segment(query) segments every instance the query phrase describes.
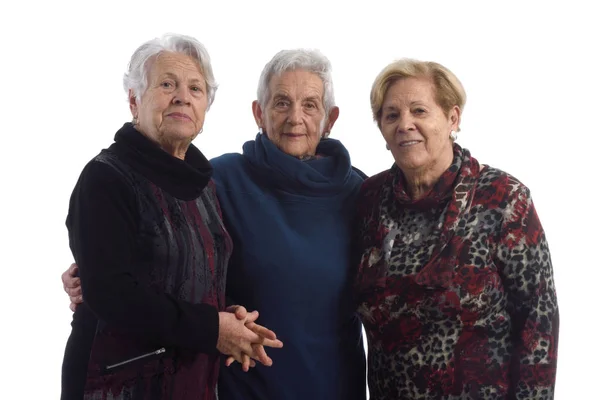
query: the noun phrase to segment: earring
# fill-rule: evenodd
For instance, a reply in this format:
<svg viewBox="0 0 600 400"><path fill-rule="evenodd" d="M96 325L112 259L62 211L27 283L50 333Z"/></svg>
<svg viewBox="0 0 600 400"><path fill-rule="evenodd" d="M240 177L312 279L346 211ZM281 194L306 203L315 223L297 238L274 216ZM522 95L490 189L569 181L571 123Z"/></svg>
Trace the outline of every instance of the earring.
<svg viewBox="0 0 600 400"><path fill-rule="evenodd" d="M456 131L453 130L450 132L450 136L449 136L452 141L456 141L457 139L457 135Z"/></svg>
<svg viewBox="0 0 600 400"><path fill-rule="evenodd" d="M258 133L262 135L263 134L263 130L262 127L259 127L258 129Z"/></svg>
<svg viewBox="0 0 600 400"><path fill-rule="evenodd" d="M388 150L389 152L390 148L389 145L386 143L386 150Z"/></svg>
<svg viewBox="0 0 600 400"><path fill-rule="evenodd" d="M132 123L134 126L137 125L138 121L137 122L137 118L135 115L132 120Z"/></svg>

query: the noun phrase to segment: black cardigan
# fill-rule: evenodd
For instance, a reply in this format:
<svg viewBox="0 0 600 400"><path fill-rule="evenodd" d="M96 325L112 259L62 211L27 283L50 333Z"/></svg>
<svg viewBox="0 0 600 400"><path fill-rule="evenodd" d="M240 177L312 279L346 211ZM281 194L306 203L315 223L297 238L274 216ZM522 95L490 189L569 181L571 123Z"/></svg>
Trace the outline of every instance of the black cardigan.
<svg viewBox="0 0 600 400"><path fill-rule="evenodd" d="M115 143L95 157L84 169L72 194L67 221L71 249L80 271L84 300L75 313L63 364L63 399L82 398L83 394L121 393L123 397L158 399L168 392L176 398L213 398L218 365L216 346L218 334L218 311L223 310L226 267L231 251L231 241L223 225L211 175L212 169L208 161L196 147L190 145L184 161L169 155L141 134L129 123L116 133ZM109 367L148 353L153 355L113 368ZM148 384L158 389L147 391Z"/></svg>

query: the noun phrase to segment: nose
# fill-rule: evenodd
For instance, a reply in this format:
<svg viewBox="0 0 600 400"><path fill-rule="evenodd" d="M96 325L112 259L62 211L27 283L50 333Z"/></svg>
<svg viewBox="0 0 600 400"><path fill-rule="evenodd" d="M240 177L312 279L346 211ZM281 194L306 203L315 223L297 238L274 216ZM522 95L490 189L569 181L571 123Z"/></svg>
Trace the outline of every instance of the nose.
<svg viewBox="0 0 600 400"><path fill-rule="evenodd" d="M187 87L179 86L174 93L173 103L179 105L184 104L189 105L190 103L191 95L188 88Z"/></svg>
<svg viewBox="0 0 600 400"><path fill-rule="evenodd" d="M398 129L397 129L399 133L406 133L410 131L416 130L413 119L410 113L406 113L408 114L402 115L400 119L399 117Z"/></svg>
<svg viewBox="0 0 600 400"><path fill-rule="evenodd" d="M292 125L298 125L302 123L302 109L301 105L298 104L291 107L290 106L288 117L288 122Z"/></svg>

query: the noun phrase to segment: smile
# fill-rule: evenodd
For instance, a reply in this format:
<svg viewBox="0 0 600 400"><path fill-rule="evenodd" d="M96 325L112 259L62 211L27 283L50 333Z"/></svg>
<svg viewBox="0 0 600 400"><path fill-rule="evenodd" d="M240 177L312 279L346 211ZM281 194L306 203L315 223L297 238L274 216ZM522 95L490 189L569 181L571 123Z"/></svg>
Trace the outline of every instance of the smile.
<svg viewBox="0 0 600 400"><path fill-rule="evenodd" d="M414 140L412 141L404 141L400 143L399 144L400 147L407 147L415 145L421 142L419 141Z"/></svg>

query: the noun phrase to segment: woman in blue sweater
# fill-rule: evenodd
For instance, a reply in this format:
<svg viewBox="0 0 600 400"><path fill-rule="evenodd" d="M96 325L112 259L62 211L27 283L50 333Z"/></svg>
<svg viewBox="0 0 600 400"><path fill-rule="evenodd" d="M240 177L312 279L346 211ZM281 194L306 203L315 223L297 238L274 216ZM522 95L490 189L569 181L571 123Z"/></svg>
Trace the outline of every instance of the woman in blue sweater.
<svg viewBox="0 0 600 400"><path fill-rule="evenodd" d="M226 226L235 244L228 272L226 294L230 305L241 304L250 309L260 310L261 324L273 329L285 346L271 355L274 367L268 368L258 365L246 373L238 363L220 370L219 398L224 400L319 399L360 400L366 398L365 375L365 359L360 324L351 301L350 234L355 201L365 175L352 167L348 152L340 142L327 138L339 114L334 98L330 62L320 52L306 50L280 51L265 67L259 81L258 98L252 106L259 133L254 140L244 143L243 154L227 154L211 160L214 170L213 175ZM67 274L63 274L66 287L73 286Z"/></svg>

